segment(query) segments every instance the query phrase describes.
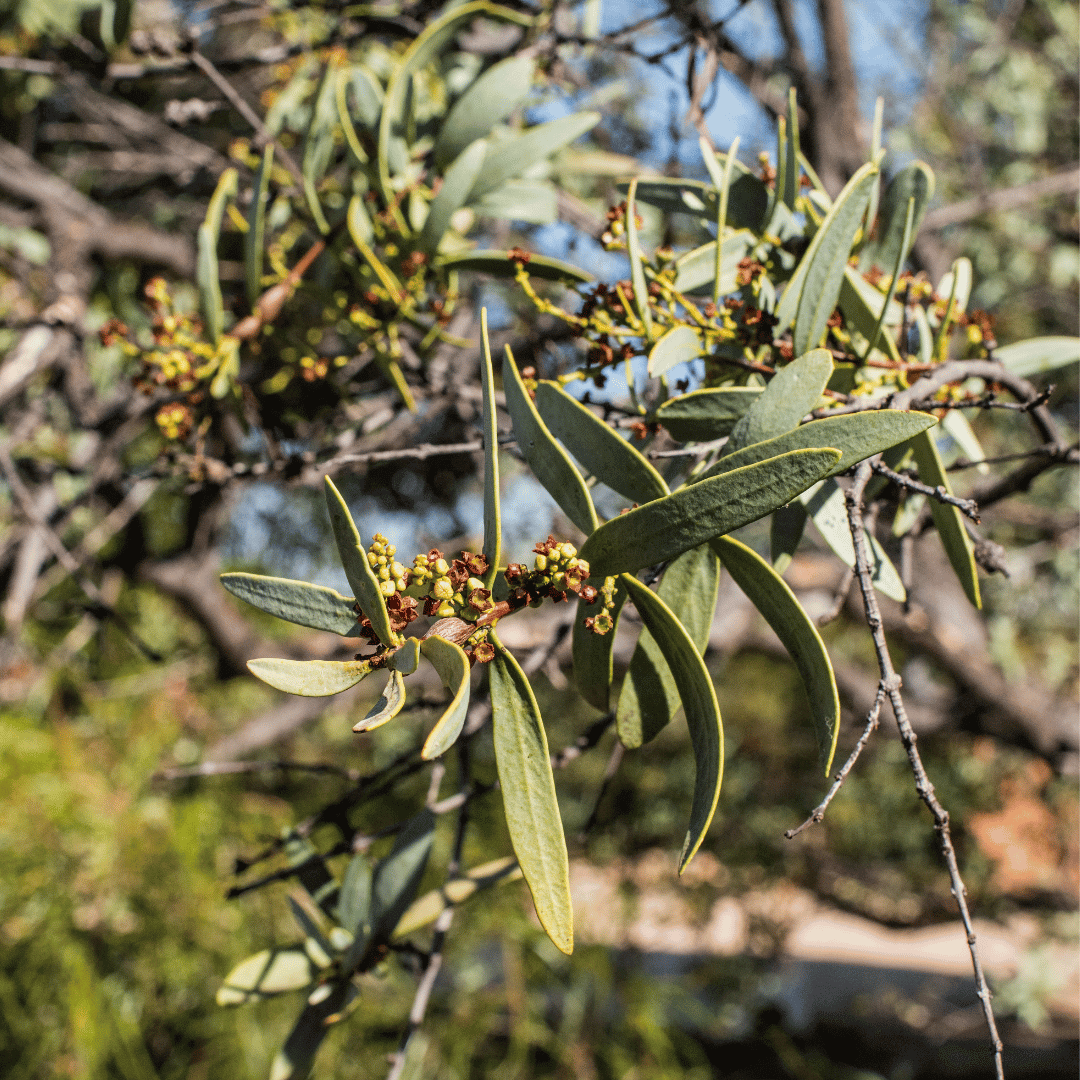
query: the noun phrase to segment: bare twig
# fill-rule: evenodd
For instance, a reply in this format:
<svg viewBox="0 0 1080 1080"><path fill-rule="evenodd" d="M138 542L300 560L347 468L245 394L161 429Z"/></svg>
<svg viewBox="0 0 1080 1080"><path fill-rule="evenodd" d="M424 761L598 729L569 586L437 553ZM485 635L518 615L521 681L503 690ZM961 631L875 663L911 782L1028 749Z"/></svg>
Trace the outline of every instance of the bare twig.
<svg viewBox="0 0 1080 1080"><path fill-rule="evenodd" d="M1040 179L1011 187L988 192L929 211L923 220L922 229L936 230L967 221L985 213L1015 209L1029 204L1041 198L1062 195L1075 195L1080 184L1080 169L1070 168Z"/></svg>
<svg viewBox="0 0 1080 1080"><path fill-rule="evenodd" d="M855 577L854 568L846 568L839 585L836 590L833 603L827 611L818 617L817 622L818 626L825 626L837 618L843 609Z"/></svg>
<svg viewBox="0 0 1080 1080"><path fill-rule="evenodd" d="M883 622L872 580L870 559L863 519L863 496L874 469L868 459L858 466L854 482L846 494L849 523L855 550L857 575L880 672L880 685L888 697L913 774L918 795L931 812L950 880L951 891L957 902L966 933L977 989L991 1041L997 1080L1004 1080L1003 1045L997 1030L990 992L982 967L973 926L967 903L965 890L952 840L948 813L941 805L921 760L917 745L917 737L908 718L900 690L902 681L893 664L884 632Z"/></svg>
<svg viewBox="0 0 1080 1080"><path fill-rule="evenodd" d="M899 486L937 500L945 504L954 506L976 523L980 522L978 507L974 500L957 497L946 491L943 486L932 487L904 474L893 471L878 459L871 464L874 472L888 479Z"/></svg>

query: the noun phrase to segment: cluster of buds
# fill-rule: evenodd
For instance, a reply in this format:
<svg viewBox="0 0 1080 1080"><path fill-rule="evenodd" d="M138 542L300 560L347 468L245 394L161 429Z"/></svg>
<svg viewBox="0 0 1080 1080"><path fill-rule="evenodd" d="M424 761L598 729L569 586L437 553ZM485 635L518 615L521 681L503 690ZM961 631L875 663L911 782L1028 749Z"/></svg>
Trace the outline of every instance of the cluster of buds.
<svg viewBox="0 0 1080 1080"><path fill-rule="evenodd" d="M610 632L614 627L614 618L611 612L614 607L615 577L608 577L599 590L592 589L592 597L587 601L591 604L600 604L600 610L594 615L587 616L584 621L585 627L593 633L602 636Z"/></svg>
<svg viewBox="0 0 1080 1080"><path fill-rule="evenodd" d="M550 534L547 540L534 546L535 558L532 570L520 563L511 563L503 573L510 588L509 603L514 608L526 605L538 607L546 597L558 602L567 600L569 593L574 593L591 603L598 590L586 584L590 571L589 564L577 557L577 550L572 543L558 542Z"/></svg>
<svg viewBox="0 0 1080 1080"><path fill-rule="evenodd" d="M187 405L179 402L174 402L162 406L154 416L159 429L167 440L176 441L184 439L190 432L194 424L194 419L191 408Z"/></svg>

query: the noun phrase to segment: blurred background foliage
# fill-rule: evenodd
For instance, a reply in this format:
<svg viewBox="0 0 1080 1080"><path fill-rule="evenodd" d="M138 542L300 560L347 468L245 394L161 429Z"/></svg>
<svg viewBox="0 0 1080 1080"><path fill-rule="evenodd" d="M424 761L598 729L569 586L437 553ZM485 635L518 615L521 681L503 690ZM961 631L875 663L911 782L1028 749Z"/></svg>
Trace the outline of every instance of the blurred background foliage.
<svg viewBox="0 0 1080 1080"><path fill-rule="evenodd" d="M364 5L22 0L0 8L0 354L43 325L86 360L0 385L0 438L47 500L37 510L81 559L97 601L51 562L8 483L0 487L5 633L0 689L0 1058L5 1078L263 1077L296 1012L291 999L226 1011L213 1004L219 980L239 958L296 932L284 916L289 882L226 900L239 865L352 781L272 764L322 761L366 776L412 745L425 711L359 744L335 708L233 757L266 766L232 775L176 778L281 705L239 670L253 639L272 639L301 654L320 643L218 600L238 630L223 634L213 599L217 564L335 582L305 457L344 412L358 453L471 438L477 402L461 395L407 423L390 380L368 373L320 404L297 390L276 477L218 481L188 455L169 456L146 411L130 410L123 356L92 333L109 319L148 326L141 290L154 272L170 271L178 306L198 304L182 251L81 249L69 262L67 217L18 186L33 161L111 217L83 217L99 230L135 220L173 237L193 238L224 165L250 165L252 130L188 59L193 40L262 112L307 56L326 47L399 51L441 8L430 2ZM947 1042L955 1073L977 1076L985 1046L965 995L950 985L928 999L871 987L843 1020L808 1008L816 989L783 957L786 934L805 913L806 899L895 928L929 927L954 915L933 839L894 738L878 738L820 826L793 843L782 838L822 796L801 690L787 662L753 629L716 642L710 654L728 734L724 803L695 876L676 886L670 859L693 766L686 733L673 725L644 753L630 753L590 819L613 736L560 772L559 788L578 894L584 943L570 960L554 952L531 917L521 883L504 886L461 908L410 1074L449 1077L941 1076L937 1047ZM625 273L596 239L619 177L641 166L684 176L699 171L693 111L720 147L741 134L745 158L774 148L773 115L792 84L810 109L808 141L818 173L843 179L865 156L873 97L886 96L886 141L897 165L916 155L933 163L939 192L915 254L935 282L958 252L975 262L975 303L995 315L998 341L1077 332L1077 10L1066 2L750 3L540 5L553 40L545 76L523 111L532 124L585 108L603 112L601 124L557 159L548 176L560 194L557 222L476 217L470 235L484 247L522 246L577 262L606 281ZM953 822L974 909L1015 929L1027 952L998 997L1014 1059L1049 1077L1076 1031L1054 949L1076 950L1076 744L1044 746L976 699L944 652L914 634L897 639L909 691L926 712L925 759ZM1011 579L986 578L986 625L952 627L1018 693L1035 686L1055 704L1077 699L1076 477L1061 469L988 515L988 535L1008 548ZM479 527L474 458L366 462L341 484L360 513L405 547L464 545ZM360 1005L320 1052L320 1076L385 1077L416 986L406 956L367 976ZM479 280L464 289L470 310L482 300L522 361L565 346L526 301L497 282ZM534 678L553 747L569 746L593 718L553 665ZM504 507L516 517L522 555L554 520L543 491L508 459ZM852 680L873 668L864 634L845 616L825 633ZM372 834L423 800L423 781L409 780L359 814ZM482 26L458 54L473 71L512 46ZM479 862L505 833L497 795L474 806L489 844L464 859ZM975 421L988 456L1012 452L1021 428ZM1054 414L1075 434L1076 374L1058 374ZM240 230L227 223L223 258L241 295ZM645 214L649 243L684 239L682 223ZM86 319L42 315L68 292L83 299ZM741 931L703 948L734 898ZM837 33L846 35L855 88L838 86ZM803 589L827 596L836 582L806 564ZM91 531L118 508L129 515L93 550ZM293 313L299 327L326 299L310 292ZM189 120L168 119L170 103L191 103ZM490 744L479 743L478 767L493 774ZM651 15L633 34L597 38ZM133 500L130 476L154 482Z"/></svg>

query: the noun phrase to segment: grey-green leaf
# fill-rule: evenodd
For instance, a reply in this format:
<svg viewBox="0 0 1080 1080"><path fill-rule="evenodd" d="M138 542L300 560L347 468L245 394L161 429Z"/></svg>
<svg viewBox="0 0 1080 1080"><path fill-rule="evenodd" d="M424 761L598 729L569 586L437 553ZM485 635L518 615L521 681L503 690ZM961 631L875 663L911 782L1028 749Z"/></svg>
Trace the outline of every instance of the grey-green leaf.
<svg viewBox="0 0 1080 1080"><path fill-rule="evenodd" d="M521 378L508 345L503 370L503 383L507 406L519 448L537 478L572 522L587 535L595 529L598 522L591 498L580 474L544 424Z"/></svg>
<svg viewBox="0 0 1080 1080"><path fill-rule="evenodd" d="M227 975L217 992L216 1001L219 1006L238 1005L260 1000L286 992L307 987L319 979L320 971L303 948L264 949L241 962Z"/></svg>
<svg viewBox="0 0 1080 1080"><path fill-rule="evenodd" d="M581 549L581 557L589 562L593 577L605 577L621 572L631 572L668 560L719 535L723 535L762 516L783 505L832 470L841 453L830 448L799 450L694 484L610 520L595 530Z"/></svg>
<svg viewBox="0 0 1080 1080"><path fill-rule="evenodd" d="M617 706L616 725L620 741L630 749L652 740L670 721L680 705L680 694L660 646L647 628L642 631L627 671ZM700 655L707 646L717 602L720 566L716 556L707 544L687 552L675 559L665 571L656 593L676 615Z"/></svg>
<svg viewBox="0 0 1080 1080"><path fill-rule="evenodd" d="M570 894L568 859L544 727L529 681L518 664L493 634L496 656L489 666L495 755L511 843L531 893L539 921L555 945L567 955L573 951L573 912Z"/></svg>
<svg viewBox="0 0 1080 1080"><path fill-rule="evenodd" d="M249 303L254 307L262 291L265 221L265 214L270 175L273 162L274 142L266 145L253 182L251 203L248 214L248 230L244 236L244 250L245 278Z"/></svg>
<svg viewBox="0 0 1080 1080"><path fill-rule="evenodd" d="M778 436L793 429L804 416L816 407L833 372L833 361L827 349L815 349L805 355L800 356L775 374L761 395L752 404L733 429L724 451L724 455L730 455L744 447Z"/></svg>
<svg viewBox="0 0 1080 1080"><path fill-rule="evenodd" d="M408 821L397 837L391 851L376 867L372 888L372 945L386 941L415 896L426 867L434 836L436 817L430 809L425 808Z"/></svg>
<svg viewBox="0 0 1080 1080"><path fill-rule="evenodd" d="M514 254L506 251L486 250L465 252L461 254L440 256L437 260L439 266L452 270L480 272L503 278L512 278L516 276L517 268ZM546 256L531 254L524 266L529 276L569 284L586 283L594 280L592 275L567 262Z"/></svg>
<svg viewBox="0 0 1080 1080"><path fill-rule="evenodd" d="M729 537L719 537L710 545L735 581L772 628L796 664L806 691L821 762L827 776L831 768L839 732L840 705L834 673L828 653L817 629L789 587L767 562L744 544Z"/></svg>
<svg viewBox="0 0 1080 1080"><path fill-rule="evenodd" d="M868 283L854 267L846 266L838 300L838 305L847 324L869 341L877 326L882 310L886 311L882 326L899 326L902 321L902 307L894 301L885 307L885 297L873 286ZM896 364L901 362L900 354L892 334L886 331L879 336L878 345Z"/></svg>
<svg viewBox="0 0 1080 1080"><path fill-rule="evenodd" d="M716 242L710 241L704 245L683 254L676 261L675 291L688 295L707 289L711 292L715 278ZM720 287L719 291L721 295L733 292L738 287L737 280L738 264L758 241L751 231L744 229L727 231L722 245Z"/></svg>
<svg viewBox="0 0 1080 1080"><path fill-rule="evenodd" d="M347 505L328 475L325 479L325 496L333 532L346 576L361 608L370 621L375 634L383 644L392 645L397 643L396 636L391 628L384 598L380 590L378 581L368 562L367 553Z"/></svg>
<svg viewBox="0 0 1080 1080"><path fill-rule="evenodd" d="M802 537L807 519L806 510L800 502L795 501L779 508L773 512L770 523L770 554L774 570L782 575L790 564Z"/></svg>
<svg viewBox="0 0 1080 1080"><path fill-rule="evenodd" d="M653 466L635 449L586 407L568 394L556 383L542 380L536 388L536 407L551 433L556 436L583 466L599 480L632 501L643 503L670 493L667 484Z"/></svg>
<svg viewBox="0 0 1080 1080"><path fill-rule="evenodd" d="M238 174L236 168L228 168L222 174L211 198L204 221L199 227L197 234L197 282L200 294L201 309L211 341L216 345L219 341L224 328L224 309L220 285L217 249L226 201L237 194Z"/></svg>
<svg viewBox="0 0 1080 1080"><path fill-rule="evenodd" d="M388 722L401 712L406 700L406 695L402 673L393 669L381 695L366 715L353 726L352 730L357 733L373 730Z"/></svg>
<svg viewBox="0 0 1080 1080"><path fill-rule="evenodd" d="M758 387L725 387L696 390L665 402L656 410L656 418L678 442L704 442L720 438L728 434L762 392Z"/></svg>
<svg viewBox="0 0 1080 1080"><path fill-rule="evenodd" d="M498 450L498 432L492 359L488 334L486 308L481 308L481 323L482 352L481 356L482 416L485 467L484 476L484 536L483 553L488 562L488 568L483 577L485 587L490 589L497 575L501 556L501 533L500 480Z"/></svg>
<svg viewBox="0 0 1080 1080"><path fill-rule="evenodd" d="M679 873L683 872L701 845L717 806L724 765L723 727L712 681L694 642L667 605L644 585L629 574L622 574L622 580L646 627L655 639L674 678L685 713L694 751L696 775L689 825L679 860Z"/></svg>
<svg viewBox="0 0 1080 1080"><path fill-rule="evenodd" d="M494 125L508 116L530 94L536 63L532 56L515 56L495 64L473 82L451 108L437 135L432 153L436 168L443 169L474 141L488 135Z"/></svg>
<svg viewBox="0 0 1080 1080"><path fill-rule="evenodd" d="M468 206L479 215L527 222L533 224L550 224L557 219L558 213L556 189L550 181L540 179L517 178L508 180L498 187L470 200Z"/></svg>
<svg viewBox="0 0 1080 1080"><path fill-rule="evenodd" d="M360 627L352 598L344 597L333 589L296 580L275 578L245 573L226 573L220 577L222 584L229 592L262 611L296 624L345 636L360 636Z"/></svg>
<svg viewBox="0 0 1080 1080"><path fill-rule="evenodd" d="M301 696L314 697L330 696L343 692L364 679L373 669L369 661L325 661L317 660L303 661L269 658L248 660L247 667L252 674L276 689Z"/></svg>
<svg viewBox="0 0 1080 1080"><path fill-rule="evenodd" d="M645 280L637 228L635 201L637 183L636 179L630 183L627 198L625 220L627 250L631 269L631 281L638 315L644 327L644 336L651 341L653 337L653 331L648 291Z"/></svg>
<svg viewBox="0 0 1080 1080"><path fill-rule="evenodd" d="M1015 374L1026 378L1076 363L1080 360L1080 338L1063 336L1051 336L1027 340L999 348L994 351L994 358Z"/></svg>
<svg viewBox="0 0 1080 1080"><path fill-rule="evenodd" d="M720 460L703 475L703 479L798 449L826 446L837 448L842 455L828 475L837 475L862 460L909 439L917 433L937 425L937 418L927 413L895 410L878 410L827 417L801 425L779 436L752 444Z"/></svg>
<svg viewBox="0 0 1080 1080"><path fill-rule="evenodd" d="M285 853L288 863L302 886L317 905L331 919L335 918L339 895L338 882L330 872L323 857L309 840L294 831L286 838Z"/></svg>
<svg viewBox="0 0 1080 1080"><path fill-rule="evenodd" d="M268 1080L305 1080L309 1075L316 1054L331 1025L359 992L350 982L335 984L329 994L316 1002L305 1006L282 1048L274 1058Z"/></svg>
<svg viewBox="0 0 1080 1080"><path fill-rule="evenodd" d="M958 508L930 498L930 506L932 517L950 562L970 602L977 608L981 608L981 596L973 545L966 528L964 517ZM923 432L912 439L911 443L921 480L932 487L942 487L947 493L952 494L947 473L944 468L930 432Z"/></svg>
<svg viewBox="0 0 1080 1080"><path fill-rule="evenodd" d="M432 253L436 251L443 236L449 227L454 213L463 206L481 170L487 149L486 140L477 139L463 150L448 168L438 193L432 201L420 236L419 245L422 250Z"/></svg>
<svg viewBox="0 0 1080 1080"><path fill-rule="evenodd" d="M432 663L445 686L452 696L451 701L429 734L422 749L422 757L428 761L445 753L457 740L465 722L470 696L470 666L468 657L458 645L437 635L433 635L424 639L421 644L422 655Z"/></svg>
<svg viewBox="0 0 1080 1080"><path fill-rule="evenodd" d="M704 353L701 330L685 325L676 325L666 332L658 340L648 355L648 374L653 377L660 377L678 364L692 362Z"/></svg>
<svg viewBox="0 0 1080 1080"><path fill-rule="evenodd" d="M637 198L669 213L688 214L714 225L717 219L719 195L715 187L702 181L663 178L639 180ZM726 224L733 228L746 228L756 232L763 226L768 206L768 191L761 180L750 172L746 166L736 159L733 163L734 175L730 185ZM615 186L624 194L630 181L621 181Z"/></svg>
<svg viewBox="0 0 1080 1080"><path fill-rule="evenodd" d="M572 653L574 677L580 693L588 703L603 712L608 711L611 684L613 677L613 650L619 615L626 599L625 589L617 582L613 598L613 607L608 612L614 624L608 634L598 635L585 626L585 618L594 617L603 610L603 597L599 594L593 604L587 604L584 599L579 599L572 634Z"/></svg>
<svg viewBox="0 0 1080 1080"><path fill-rule="evenodd" d="M930 166L921 161L914 161L899 171L889 183L881 204L876 236L867 241L861 252L859 264L861 269L868 270L874 266L890 274L899 257L906 257L907 252L902 250L902 246L908 202L913 197L915 201L911 236L917 235L929 203L933 196L935 184L934 175Z"/></svg>

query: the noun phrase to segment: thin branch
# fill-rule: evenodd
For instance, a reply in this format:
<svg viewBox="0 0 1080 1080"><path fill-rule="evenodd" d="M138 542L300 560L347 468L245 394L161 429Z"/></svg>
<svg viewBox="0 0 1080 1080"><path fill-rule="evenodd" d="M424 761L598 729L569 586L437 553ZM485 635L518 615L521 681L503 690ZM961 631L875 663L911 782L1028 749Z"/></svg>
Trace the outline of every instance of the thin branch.
<svg viewBox="0 0 1080 1080"><path fill-rule="evenodd" d="M841 581L836 590L833 602L829 609L817 618L817 626L823 626L827 625L836 619L843 609L855 577L854 568L845 568Z"/></svg>
<svg viewBox="0 0 1080 1080"><path fill-rule="evenodd" d="M956 900L967 936L977 990L990 1036L997 1080L1004 1080L1003 1045L996 1026L990 990L983 971L964 886L951 836L949 816L937 798L918 751L916 734L911 726L900 691L902 681L893 664L884 632L882 618L872 580L870 557L863 519L863 496L874 470L869 459L858 466L854 482L846 494L848 517L855 551L857 576L863 597L866 620L870 629L880 672L880 685L888 696L915 781L916 792L931 813L950 880L951 890Z"/></svg>
<svg viewBox="0 0 1080 1080"><path fill-rule="evenodd" d="M886 478L901 487L919 493L943 503L955 507L976 523L980 523L977 503L973 500L954 496L942 486L932 487L904 474L892 470L881 461L872 462L873 472Z"/></svg>
<svg viewBox="0 0 1080 1080"><path fill-rule="evenodd" d="M171 767L160 770L152 775L152 781L169 781L223 775L244 774L271 771L288 771L335 775L354 783L360 780L361 774L354 770L329 763L306 763L281 760L261 760L257 761L208 761L192 766Z"/></svg>
<svg viewBox="0 0 1080 1080"><path fill-rule="evenodd" d="M1071 168L1031 182L989 192L931 210L925 216L922 224L923 230L938 230L964 222L987 213L1017 209L1045 197L1071 195L1075 198L1080 182L1080 168Z"/></svg>

